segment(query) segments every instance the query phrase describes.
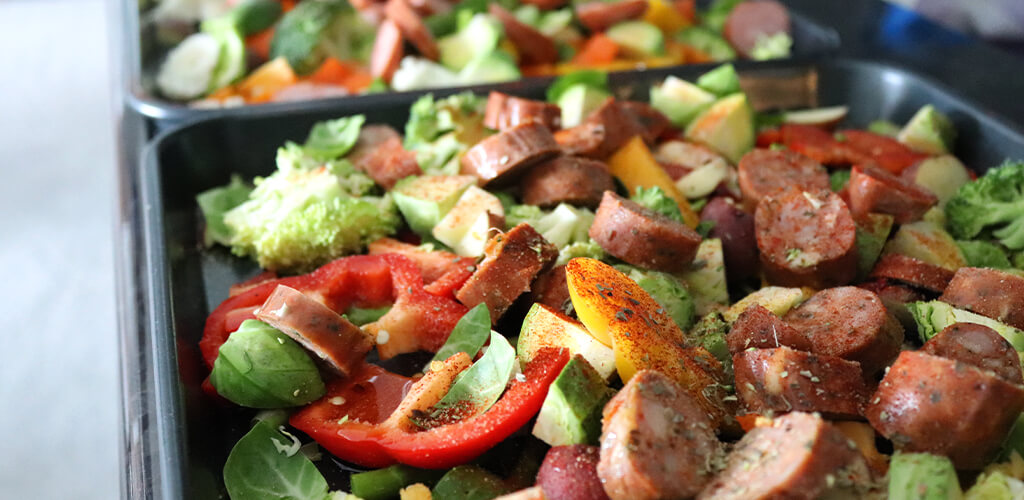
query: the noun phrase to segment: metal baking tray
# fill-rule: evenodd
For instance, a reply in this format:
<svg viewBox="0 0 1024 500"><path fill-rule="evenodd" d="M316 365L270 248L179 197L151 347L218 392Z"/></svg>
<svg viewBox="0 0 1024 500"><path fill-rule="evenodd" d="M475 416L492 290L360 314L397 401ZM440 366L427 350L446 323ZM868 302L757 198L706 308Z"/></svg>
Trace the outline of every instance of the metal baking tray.
<svg viewBox="0 0 1024 500"><path fill-rule="evenodd" d="M400 95L322 102L314 108L253 107L200 120L161 134L144 150L142 167L137 173L139 227L135 228L139 254L127 272L136 291L122 307L131 309L139 321L122 323L122 359L129 368L122 384L125 423L125 491L135 498L199 499L225 497L220 472L229 449L247 428L252 411L222 406L203 396L199 386L206 374L196 348L208 312L227 296L229 286L258 272L255 264L233 257L226 249L201 249L200 218L194 198L198 192L227 182L231 174L266 175L274 169L274 150L286 140L301 140L315 121L365 112L369 123L385 123L401 129L414 96ZM807 104L850 106L846 125L863 126L878 118L904 122L921 106L930 102L949 114L960 133L955 152L968 165L980 171L1007 158L1024 158L1024 132L936 83L893 66L853 60L835 60L819 63L780 63L740 72L745 82L773 81L784 87L798 81L808 91ZM671 73L692 80L703 70L685 67L614 75L610 82L618 94L643 100L650 85ZM345 467L327 457L318 464L337 488L347 484ZM545 86L520 84L509 90L522 96L542 97Z"/></svg>
<svg viewBox="0 0 1024 500"><path fill-rule="evenodd" d="M155 92L155 74L168 49L157 42L153 26L147 22L146 11L139 9L139 0L122 0L122 16L125 21L125 31L122 36L124 45L123 52L126 82L126 100L132 108L148 119L151 130L158 132L192 119L219 116L235 116L241 108L201 109L191 108L184 104L164 99ZM840 37L834 29L815 22L798 12L791 10L794 60L809 60L835 52L840 48ZM261 104L257 106L275 111L298 111L309 112L321 107L349 105L367 96L356 95L298 102ZM755 66L760 63L752 61L737 61L737 66ZM545 82L550 81L552 77L525 78ZM700 64L704 71L716 64ZM423 94L422 90L407 92L413 94ZM625 74L633 74L637 71L629 71ZM699 4L709 3L702 0Z"/></svg>

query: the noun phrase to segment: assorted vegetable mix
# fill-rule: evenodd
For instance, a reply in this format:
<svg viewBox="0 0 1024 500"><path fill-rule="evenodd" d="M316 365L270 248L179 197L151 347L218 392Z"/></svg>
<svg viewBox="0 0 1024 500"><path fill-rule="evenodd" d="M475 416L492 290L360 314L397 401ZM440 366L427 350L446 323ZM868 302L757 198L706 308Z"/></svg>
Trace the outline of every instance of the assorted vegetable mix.
<svg viewBox="0 0 1024 500"><path fill-rule="evenodd" d="M1024 376L1024 163L1009 161L978 177L951 154L956 133L943 111L926 105L907 124L875 123L866 130L841 127L846 107L758 115L751 110L733 67L725 65L692 82L670 77L650 90L651 103L614 100L599 72L573 73L554 83L545 102L502 94L423 97L413 105L403 134L355 115L318 123L303 143L288 142L278 150L276 171L249 184L241 179L199 195L207 241L257 261L266 271L239 285L208 317L200 347L209 373L208 395L261 411L224 466L224 481L231 498L483 499L870 498L1020 498L1024 489ZM359 469L346 484L330 484L320 471L336 467L319 449ZM491 19L456 9L468 30ZM328 6L305 1L290 12Z"/></svg>
<svg viewBox="0 0 1024 500"><path fill-rule="evenodd" d="M503 0L496 2L472 0L159 0L151 12L164 40L174 45L161 64L155 82L162 97L205 107L308 99L359 93L479 84L515 80L524 76L559 75L586 68L607 71L746 58L759 60L788 57L792 46L790 17L786 7L775 1L716 0L699 13L694 0Z"/></svg>

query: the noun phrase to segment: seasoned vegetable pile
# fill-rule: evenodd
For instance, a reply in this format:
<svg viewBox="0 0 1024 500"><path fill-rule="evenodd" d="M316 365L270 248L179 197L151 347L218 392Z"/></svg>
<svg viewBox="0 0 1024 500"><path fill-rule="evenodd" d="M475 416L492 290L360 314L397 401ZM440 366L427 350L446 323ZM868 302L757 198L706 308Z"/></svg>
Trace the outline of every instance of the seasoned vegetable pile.
<svg viewBox="0 0 1024 500"><path fill-rule="evenodd" d="M318 123L303 142L282 145L273 174L247 182L240 178L199 195L207 242L256 261L265 271L238 285L207 319L200 348L209 373L207 396L254 410L256 424L233 448L224 468L224 483L231 498L517 498L522 499L1019 498L1024 488L1024 383L1020 353L1024 351L1024 163L1009 161L977 176L954 156L955 126L940 110L926 105L903 126L876 121L868 130L844 127L845 106L758 114L752 110L734 69L726 64L691 82L671 77L651 89L651 103L615 100L599 73L573 73L554 83L545 102L503 94L424 97L412 106L404 133L354 115ZM343 484L328 482L339 462L322 458L325 452L359 471Z"/></svg>

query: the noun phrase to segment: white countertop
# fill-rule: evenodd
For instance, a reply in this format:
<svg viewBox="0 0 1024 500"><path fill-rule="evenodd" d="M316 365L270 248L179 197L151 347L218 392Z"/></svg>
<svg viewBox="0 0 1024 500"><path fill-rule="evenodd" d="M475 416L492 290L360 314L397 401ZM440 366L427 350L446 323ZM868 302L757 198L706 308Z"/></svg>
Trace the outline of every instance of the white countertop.
<svg viewBox="0 0 1024 500"><path fill-rule="evenodd" d="M118 373L112 246L115 187L115 156L110 59L108 37L121 28L109 25L103 0L9 0L0 2L0 210L0 260L2 269L0 357L0 498L47 499L54 498L111 499L119 496Z"/></svg>

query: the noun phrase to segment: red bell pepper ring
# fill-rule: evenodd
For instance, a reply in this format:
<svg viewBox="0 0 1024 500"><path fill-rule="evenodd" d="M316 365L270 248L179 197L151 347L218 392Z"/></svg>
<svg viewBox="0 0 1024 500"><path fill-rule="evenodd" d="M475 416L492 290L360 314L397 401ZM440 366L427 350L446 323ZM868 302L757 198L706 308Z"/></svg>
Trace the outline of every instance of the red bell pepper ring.
<svg viewBox="0 0 1024 500"><path fill-rule="evenodd" d="M397 462L421 468L439 469L448 468L469 462L500 443L525 425L539 412L551 384L569 360L569 355L567 350L544 349L525 367L523 373L525 380L516 380L496 403L484 413L458 422L419 432L408 432L396 427L387 427L344 417L346 409L331 403L332 394L341 393L348 381L337 387L332 386L326 396L308 406L291 417L290 424L314 438L320 445L339 458L368 467L381 467ZM381 393L379 388L376 393L379 399Z"/></svg>

